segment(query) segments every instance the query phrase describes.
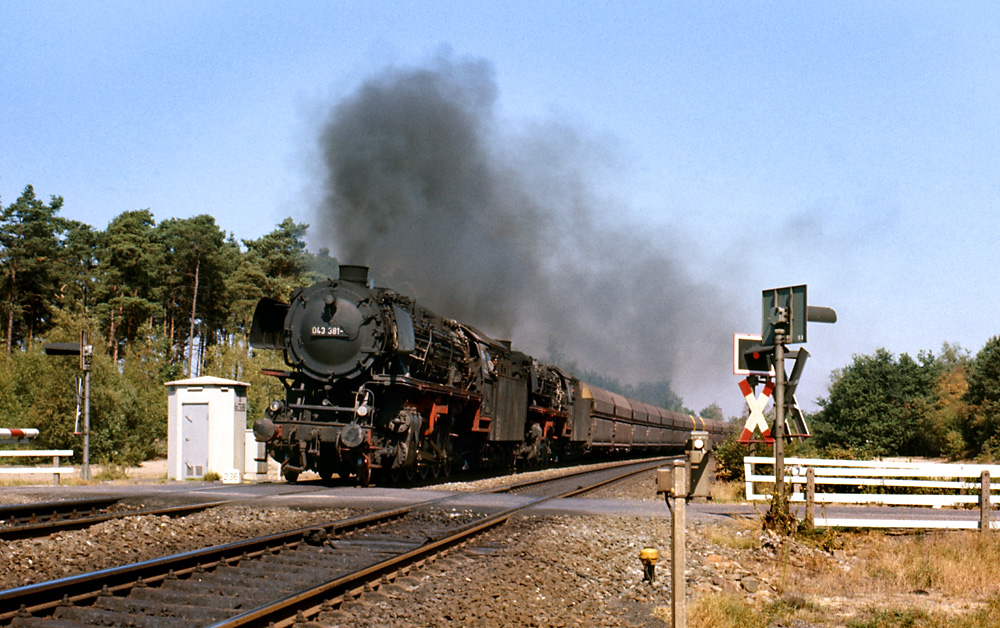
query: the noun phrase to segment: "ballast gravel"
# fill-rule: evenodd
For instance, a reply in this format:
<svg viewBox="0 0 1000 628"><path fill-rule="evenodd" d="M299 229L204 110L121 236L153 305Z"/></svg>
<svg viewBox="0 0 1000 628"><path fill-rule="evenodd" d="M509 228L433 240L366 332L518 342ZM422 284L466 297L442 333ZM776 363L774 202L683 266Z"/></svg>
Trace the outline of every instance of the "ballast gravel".
<svg viewBox="0 0 1000 628"><path fill-rule="evenodd" d="M668 626L671 597L670 574L670 519L660 518L574 516L542 517L522 516L478 538L474 543L347 602L335 610L323 612L305 625L315 628L357 626L415 627L472 626L488 628L514 626L557 627L593 626L642 628ZM178 518L134 516L40 539L4 542L0 546L0 587L9 588L332 520L358 513L350 510L302 511L294 509L224 506ZM757 541L761 529L750 522L744 528L753 549L735 549L712 542L714 524L688 521L686 583L689 598L708 593L725 591L759 602L778 596L763 565L774 563L775 547L766 540ZM601 499L654 500L651 472L591 493ZM783 561L811 562L836 561L822 551L797 546L782 549ZM661 556L654 583L645 582L638 552L645 547L657 548Z"/></svg>
<svg viewBox="0 0 1000 628"><path fill-rule="evenodd" d="M340 628L370 626L432 628L473 626L487 628L514 627L569 627L662 628L669 625L672 592L670 582L670 520L629 517L586 516L534 517L519 517L481 538L478 542L344 604L339 609L321 613L301 628ZM719 524L689 521L687 527L686 591L688 600L706 594L727 593L760 603L779 598L779 587L770 583L781 576L773 568L780 565L837 567L837 561L826 552L762 533L757 521L723 523L728 538L746 540L741 549L712 542ZM653 474L649 472L587 494L595 499L659 500L652 488ZM657 548L660 558L653 583L645 581L639 551L646 547Z"/></svg>
<svg viewBox="0 0 1000 628"><path fill-rule="evenodd" d="M0 542L0 590L132 563L239 540L340 519L355 513L349 509L309 511L279 508L255 508L247 506L222 506L180 517L139 515L106 521L82 530L67 531L40 538L6 541Z"/></svg>

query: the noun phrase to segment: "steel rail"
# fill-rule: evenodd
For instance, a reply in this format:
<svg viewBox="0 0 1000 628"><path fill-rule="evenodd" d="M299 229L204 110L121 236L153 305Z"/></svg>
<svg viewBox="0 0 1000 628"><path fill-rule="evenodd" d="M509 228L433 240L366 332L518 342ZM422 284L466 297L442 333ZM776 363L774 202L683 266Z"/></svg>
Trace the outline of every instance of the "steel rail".
<svg viewBox="0 0 1000 628"><path fill-rule="evenodd" d="M170 577L185 575L200 569L212 569L223 562L234 563L245 557L259 556L274 547L285 545L292 546L312 535L323 534L336 534L402 517L410 511L410 506L292 530L140 562L16 588L0 591L0 608L19 609L31 614L52 609L64 601L75 603L95 599L102 591L113 593L128 590L137 585L155 583ZM16 616L19 610L10 610L0 613L0 621L6 621Z"/></svg>
<svg viewBox="0 0 1000 628"><path fill-rule="evenodd" d="M62 530L79 529L108 520L136 515L165 516L182 516L208 508L243 502L241 498L218 500L203 503L153 509L141 509L111 513L93 514L95 510L110 506L125 498L120 495L115 497L90 498L27 503L0 506L0 540L10 540L42 536ZM232 490L230 486L224 485L191 489L167 490L164 494L213 492L223 490ZM304 488L270 496L300 495L327 490L327 486ZM76 509L90 508L91 515L82 515ZM57 516L66 511L70 516L64 520ZM26 518L29 523L19 523ZM30 516L37 511L42 513Z"/></svg>
<svg viewBox="0 0 1000 628"><path fill-rule="evenodd" d="M121 497L101 497L97 498L91 498L11 504L0 506L0 529L5 525L14 525L24 521L33 523L42 520L47 520L62 516L82 516L81 513L93 512L107 508L120 501Z"/></svg>
<svg viewBox="0 0 1000 628"><path fill-rule="evenodd" d="M123 511L72 518L58 519L36 523L23 524L8 526L0 526L0 540L10 540L43 536L65 530L85 528L106 521L140 515L157 516L182 516L229 503L228 501L218 501L154 509L148 509L129 511Z"/></svg>
<svg viewBox="0 0 1000 628"><path fill-rule="evenodd" d="M684 456L669 456L639 460L633 460L610 464L606 466L574 471L558 476L524 481L496 488L473 492L473 494L484 493L495 493L510 492L543 484L556 482L578 476L586 475L617 468L636 465L658 465L665 461L680 458ZM651 466L639 469L619 477L581 489L577 494L598 488L604 485L656 467Z"/></svg>
<svg viewBox="0 0 1000 628"><path fill-rule="evenodd" d="M598 469L576 471L558 476L532 480L466 493L457 493L422 501L411 505L325 523L312 525L264 536L186 552L179 554L0 591L0 622L7 622L19 615L46 614L62 604L90 603L100 596L128 591L135 587L159 583L170 578L185 576L200 570L210 570L222 564L235 564L246 558L259 557L276 547L296 547L307 539L324 538L367 527L377 526L403 517L416 509L468 495L506 492L638 464L646 465L586 487L576 487L559 495L540 498L466 527L469 536L500 524L519 512L549 500L575 495L655 467L661 459L618 463ZM441 539L403 555L408 562L419 562L411 556L441 547L448 541ZM215 502L201 507L225 504L230 502Z"/></svg>
<svg viewBox="0 0 1000 628"><path fill-rule="evenodd" d="M352 573L210 625L206 628L232 628L249 627L286 628L311 617L330 607L332 597L334 605L351 596L362 593L364 587L402 570L424 562L438 554L464 544L485 531L500 526L518 513L548 501L570 497L655 468L659 463L636 470L631 470L593 484L574 488L552 496L541 497L468 525L445 537ZM594 473L601 470L590 470Z"/></svg>

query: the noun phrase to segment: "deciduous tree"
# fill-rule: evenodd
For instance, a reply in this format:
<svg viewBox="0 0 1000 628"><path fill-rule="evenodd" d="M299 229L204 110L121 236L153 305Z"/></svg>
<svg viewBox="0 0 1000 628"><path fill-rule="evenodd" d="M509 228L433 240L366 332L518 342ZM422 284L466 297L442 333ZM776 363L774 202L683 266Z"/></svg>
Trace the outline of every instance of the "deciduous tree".
<svg viewBox="0 0 1000 628"><path fill-rule="evenodd" d="M993 336L977 354L970 366L967 378L968 386L964 399L969 405L970 419L968 425L974 452L994 460L1000 459L1000 336Z"/></svg>
<svg viewBox="0 0 1000 628"><path fill-rule="evenodd" d="M856 355L851 365L835 372L829 398L820 400L822 411L815 416L817 445L850 448L861 456L922 455L927 453L928 430L932 429L923 410L932 402L934 383L941 371L932 354L920 353L917 362L905 353L897 359L883 347L871 355Z"/></svg>

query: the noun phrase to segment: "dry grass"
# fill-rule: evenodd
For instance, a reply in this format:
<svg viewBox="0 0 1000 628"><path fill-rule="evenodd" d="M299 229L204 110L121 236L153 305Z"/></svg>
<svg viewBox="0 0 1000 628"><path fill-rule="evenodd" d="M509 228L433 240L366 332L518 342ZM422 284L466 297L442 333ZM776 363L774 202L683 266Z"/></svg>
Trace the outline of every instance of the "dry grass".
<svg viewBox="0 0 1000 628"><path fill-rule="evenodd" d="M123 480L128 478L128 473L127 468L119 465L103 465L93 476L94 480L99 481L106 481Z"/></svg>
<svg viewBox="0 0 1000 628"><path fill-rule="evenodd" d="M693 628L769 628L777 626L804 625L813 627L860 628L997 628L1000 624L1000 596L972 609L926 609L910 606L904 601L872 603L849 616L843 616L810 604L797 605L795 599L784 599L765 604L753 603L733 593L718 593L694 599L687 608L688 627ZM653 615L669 624L672 610L664 606L654 608Z"/></svg>
<svg viewBox="0 0 1000 628"><path fill-rule="evenodd" d="M837 569L826 571L811 581L810 589L817 593L851 596L870 596L934 592L947 596L964 597L975 591L985 596L1000 594L1000 535L965 531L953 531L906 535L889 535L879 532L858 533L837 535L843 540L845 548L854 558L854 567L849 571Z"/></svg>
<svg viewBox="0 0 1000 628"><path fill-rule="evenodd" d="M711 497L713 502L718 503L741 503L745 502L745 482L713 482L710 488Z"/></svg>
<svg viewBox="0 0 1000 628"><path fill-rule="evenodd" d="M995 628L1000 625L1000 598L993 598L976 609L963 612L933 610L927 611L919 608L901 607L872 607L864 611L861 616L847 623L846 628Z"/></svg>
<svg viewBox="0 0 1000 628"><path fill-rule="evenodd" d="M689 615L693 628L713 626L743 628L800 620L812 625L845 628L995 628L1000 626L1000 534L963 531L937 531L902 535L879 532L824 532L800 539L802 543L826 550L837 549L838 560L809 557L805 552L792 556L787 551L769 560L747 561L744 566L761 574L775 589L773 597L736 599L730 594L713 594L697 600ZM753 550L741 528L746 525L707 531L709 540L724 547Z"/></svg>
<svg viewBox="0 0 1000 628"><path fill-rule="evenodd" d="M0 487L19 487L42 486L49 486L53 485L52 474L26 474L22 475L8 476L0 478ZM60 481L60 485L65 486L82 486L94 484L94 480L87 481L81 479L75 475L62 475Z"/></svg>
<svg viewBox="0 0 1000 628"><path fill-rule="evenodd" d="M703 532L708 541L719 546L741 550L747 550L756 548L760 546L760 522L753 519L745 518L735 518L725 525L718 525L706 526Z"/></svg>
<svg viewBox="0 0 1000 628"><path fill-rule="evenodd" d="M687 610L688 624L691 628L767 628L771 618L765 610L751 605L740 596L733 594L719 594L696 599ZM670 619L669 608L667 617L660 617L669 623Z"/></svg>
<svg viewBox="0 0 1000 628"><path fill-rule="evenodd" d="M754 604L738 594L729 592L704 596L692 600L687 609L688 627L693 628L766 628L777 625L785 625L777 622L788 619L798 610L802 609L805 603L802 599L784 597L764 604ZM671 622L671 607L655 607L652 614L668 624Z"/></svg>

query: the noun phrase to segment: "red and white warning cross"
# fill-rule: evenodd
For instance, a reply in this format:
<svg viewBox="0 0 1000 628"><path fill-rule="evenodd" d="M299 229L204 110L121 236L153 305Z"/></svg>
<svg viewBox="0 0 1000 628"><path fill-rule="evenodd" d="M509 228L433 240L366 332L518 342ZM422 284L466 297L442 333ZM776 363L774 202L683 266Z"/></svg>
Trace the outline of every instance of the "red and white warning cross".
<svg viewBox="0 0 1000 628"><path fill-rule="evenodd" d="M764 410L775 387L769 378L760 396L756 396L747 378L738 383L750 409L750 414L738 441L745 444L750 442L755 429L759 429L766 442L773 444L774 440L770 434L770 428L764 414Z"/></svg>

